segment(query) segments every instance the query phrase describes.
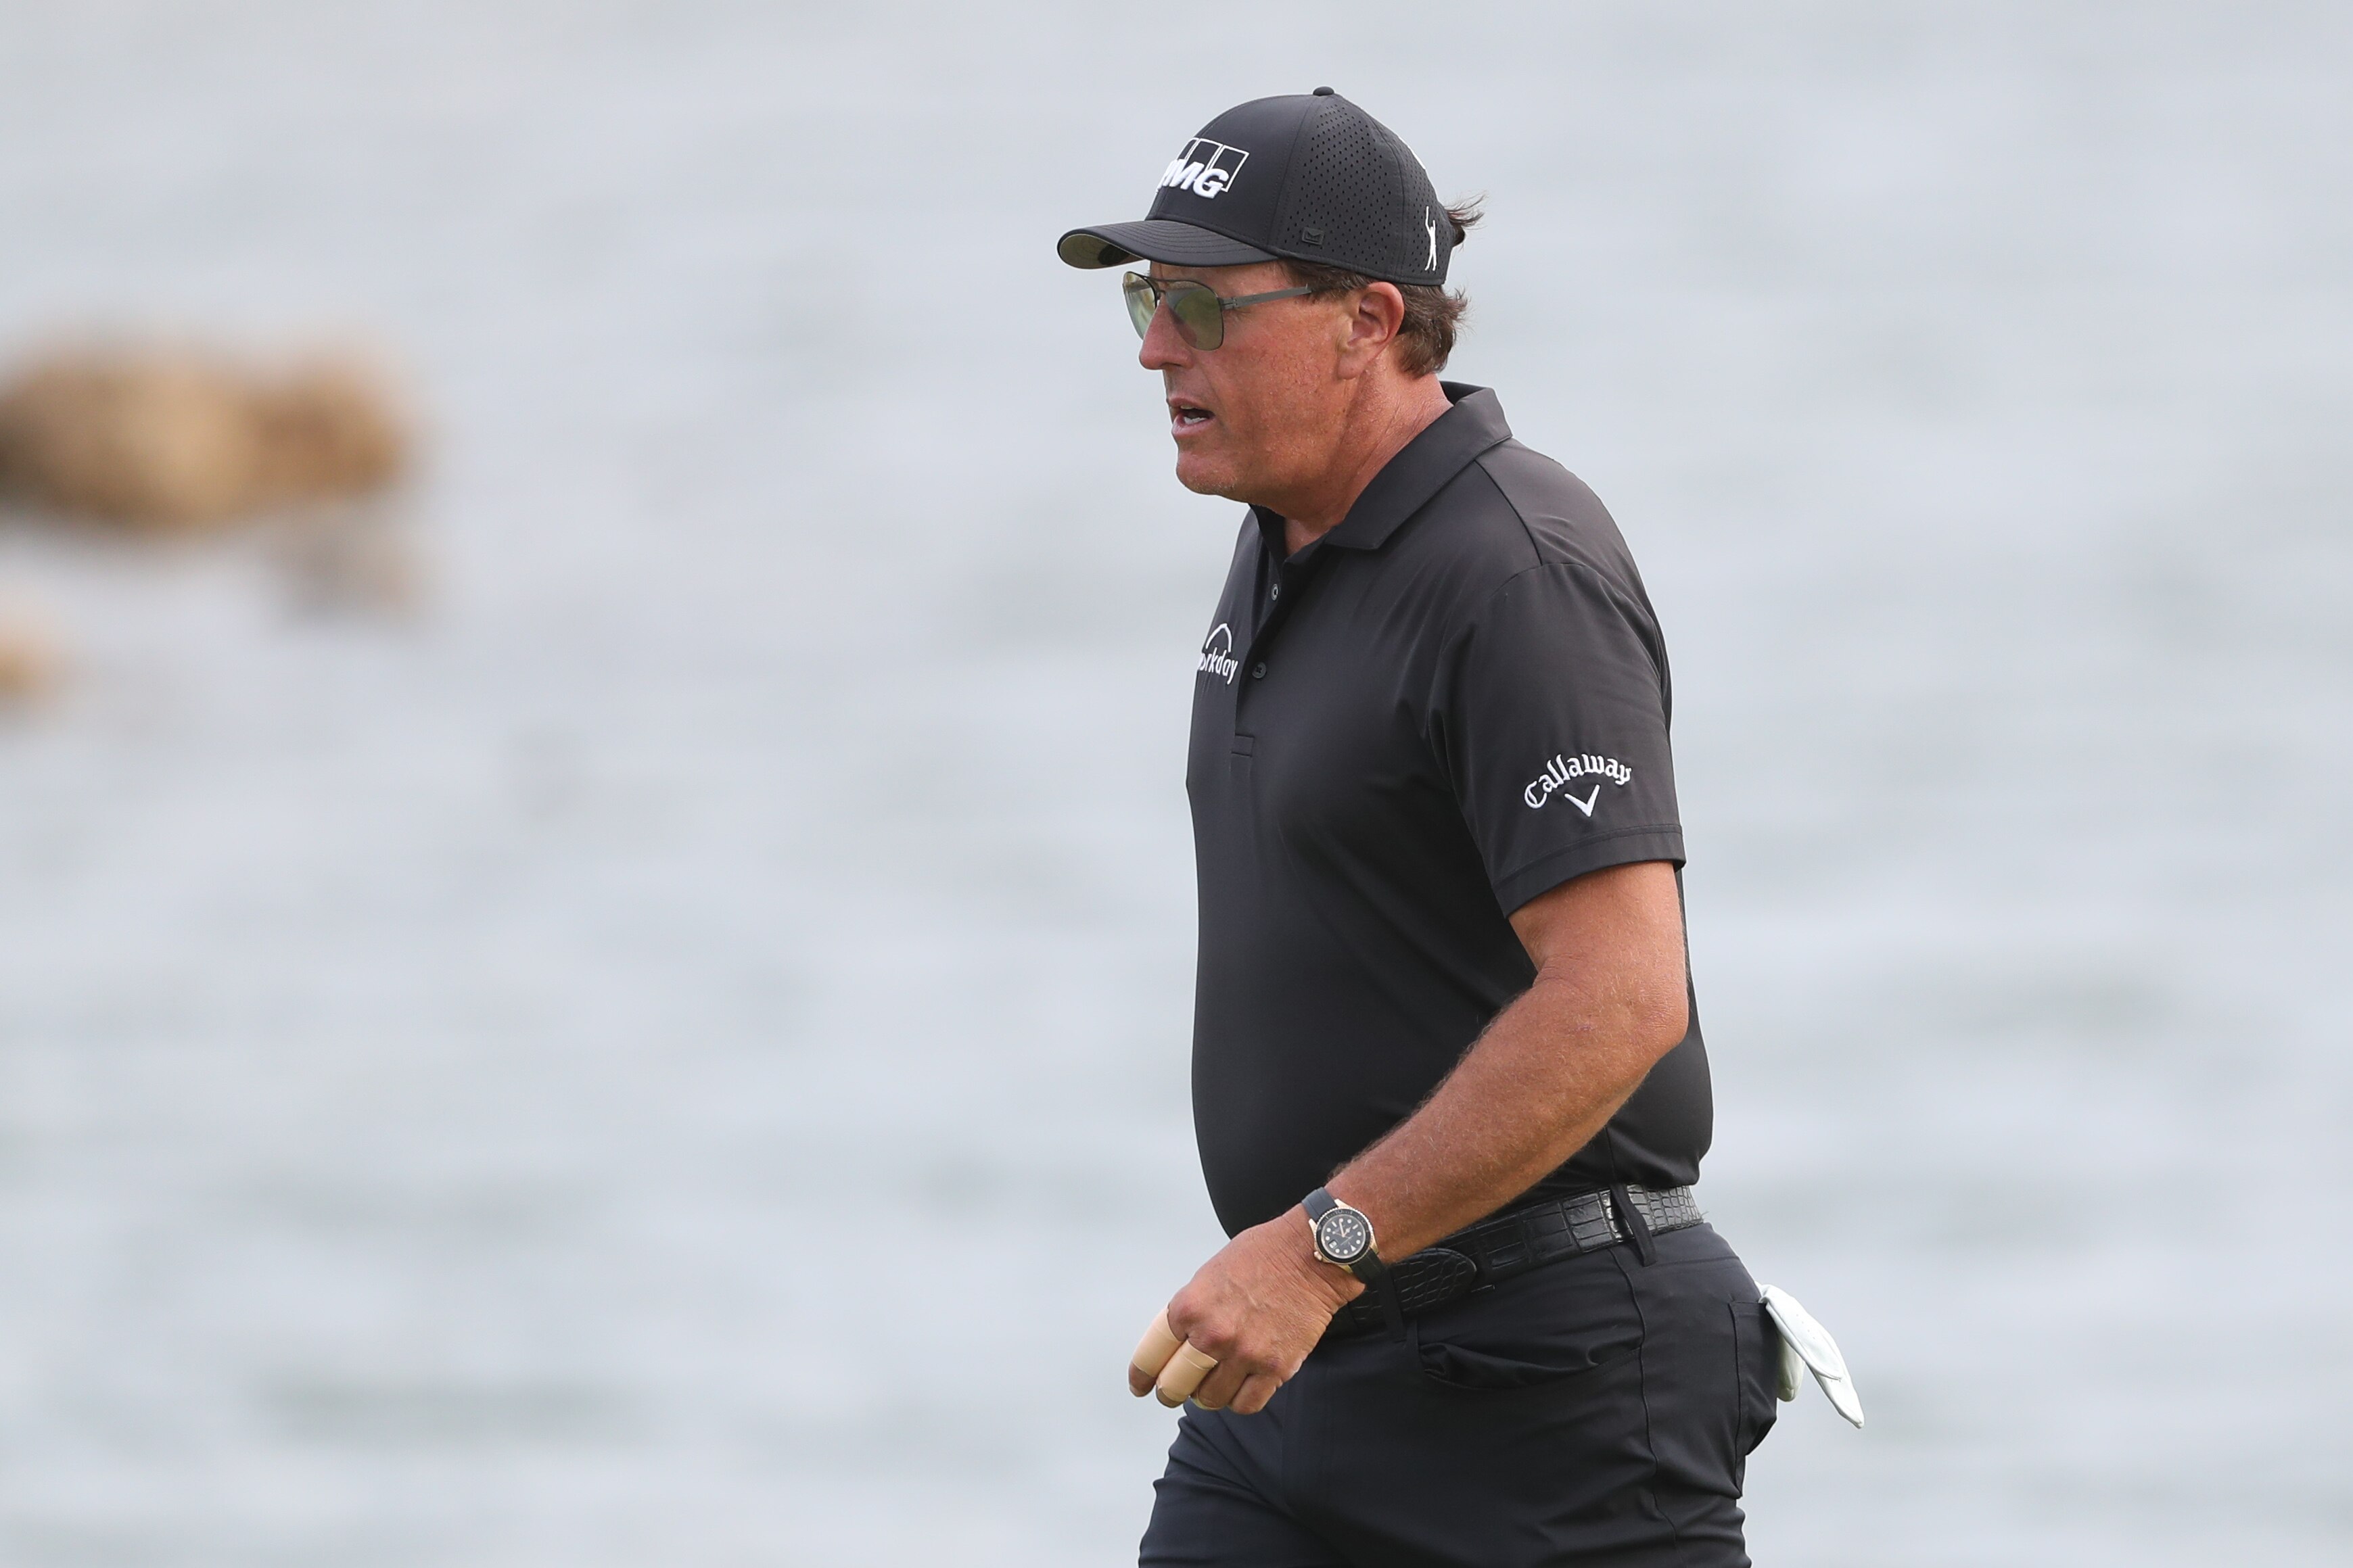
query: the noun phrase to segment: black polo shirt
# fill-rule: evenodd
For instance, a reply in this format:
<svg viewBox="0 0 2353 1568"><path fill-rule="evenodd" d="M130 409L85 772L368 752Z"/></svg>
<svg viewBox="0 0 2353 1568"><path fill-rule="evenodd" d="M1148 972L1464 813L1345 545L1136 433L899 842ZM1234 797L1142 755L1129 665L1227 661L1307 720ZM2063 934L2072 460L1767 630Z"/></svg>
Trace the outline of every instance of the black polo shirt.
<svg viewBox="0 0 2353 1568"><path fill-rule="evenodd" d="M1383 468L1340 525L1286 560L1282 518L1252 508L1198 660L1187 779L1196 832L1200 921L1193 1079L1197 1134L1214 1206L1230 1234L1282 1213L1417 1108L1535 972L1506 913L1577 875L1620 863L1684 860L1669 751L1670 677L1662 635L1626 545L1598 498L1563 468L1514 441L1492 391L1448 384L1452 407ZM1540 1184L1540 1191L1587 1192L1618 1181L1664 1187L1694 1181L1712 1132L1711 1086L1694 1005L1691 1030L1598 1137Z"/></svg>

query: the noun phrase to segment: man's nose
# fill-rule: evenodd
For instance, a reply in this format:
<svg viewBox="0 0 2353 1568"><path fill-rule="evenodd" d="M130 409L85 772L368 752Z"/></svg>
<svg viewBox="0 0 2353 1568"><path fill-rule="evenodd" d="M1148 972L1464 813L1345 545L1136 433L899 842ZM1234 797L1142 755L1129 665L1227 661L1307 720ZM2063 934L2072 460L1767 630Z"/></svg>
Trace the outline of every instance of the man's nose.
<svg viewBox="0 0 2353 1568"><path fill-rule="evenodd" d="M1139 362L1147 371L1180 368L1190 364L1192 351L1183 339L1166 303L1162 300L1156 307L1140 346Z"/></svg>

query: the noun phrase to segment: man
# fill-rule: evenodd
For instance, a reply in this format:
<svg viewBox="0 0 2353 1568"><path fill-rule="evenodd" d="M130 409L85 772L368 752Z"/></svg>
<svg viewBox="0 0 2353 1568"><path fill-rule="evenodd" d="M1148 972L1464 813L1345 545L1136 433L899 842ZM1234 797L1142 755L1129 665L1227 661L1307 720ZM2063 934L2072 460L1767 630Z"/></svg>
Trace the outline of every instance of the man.
<svg viewBox="0 0 2353 1568"><path fill-rule="evenodd" d="M1200 917L1193 1086L1198 1138L1214 1205L1231 1239L1170 1302L1131 1370L1131 1386L1185 1410L1141 1552L1145 1565L1746 1564L1738 1497L1745 1457L1772 1423L1775 1344L1753 1281L1694 1208L1689 1189L1712 1132L1709 1079L1685 971L1666 655L1640 578L1609 515L1577 479L1513 439L1493 392L1439 381L1463 304L1443 284L1473 213L1448 211L1409 148L1358 107L1323 89L1242 104L1212 121L1166 167L1147 219L1071 231L1058 249L1076 268L1151 264L1123 280L1145 367L1162 374L1180 483L1250 506L1198 666L1187 781L1196 826Z"/></svg>

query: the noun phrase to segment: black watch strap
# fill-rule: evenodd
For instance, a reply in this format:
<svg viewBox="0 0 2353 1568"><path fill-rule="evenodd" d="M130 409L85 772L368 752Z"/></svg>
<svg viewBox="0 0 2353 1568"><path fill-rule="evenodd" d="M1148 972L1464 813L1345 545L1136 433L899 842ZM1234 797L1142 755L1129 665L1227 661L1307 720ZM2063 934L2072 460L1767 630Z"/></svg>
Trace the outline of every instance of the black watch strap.
<svg viewBox="0 0 2353 1568"><path fill-rule="evenodd" d="M1371 1247L1351 1265L1337 1265L1363 1282L1379 1301L1393 1334L1402 1340L1405 1331L1401 1306L1391 1272L1384 1260L1378 1256L1377 1236ZM1301 1202L1313 1227L1318 1226L1324 1216L1344 1205L1325 1189L1319 1186ZM1324 1257L1319 1241L1317 1247L1318 1257Z"/></svg>

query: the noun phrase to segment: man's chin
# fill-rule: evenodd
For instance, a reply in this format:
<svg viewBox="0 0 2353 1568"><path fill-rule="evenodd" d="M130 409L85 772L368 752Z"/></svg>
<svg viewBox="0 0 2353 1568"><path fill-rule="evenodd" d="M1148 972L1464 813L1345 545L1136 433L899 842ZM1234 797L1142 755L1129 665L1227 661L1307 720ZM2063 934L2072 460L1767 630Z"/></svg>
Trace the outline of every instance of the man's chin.
<svg viewBox="0 0 2353 1568"><path fill-rule="evenodd" d="M1239 499L1240 477L1229 465L1210 461L1192 454L1180 452L1176 466L1176 476L1182 486L1195 493L1229 499Z"/></svg>

